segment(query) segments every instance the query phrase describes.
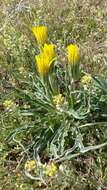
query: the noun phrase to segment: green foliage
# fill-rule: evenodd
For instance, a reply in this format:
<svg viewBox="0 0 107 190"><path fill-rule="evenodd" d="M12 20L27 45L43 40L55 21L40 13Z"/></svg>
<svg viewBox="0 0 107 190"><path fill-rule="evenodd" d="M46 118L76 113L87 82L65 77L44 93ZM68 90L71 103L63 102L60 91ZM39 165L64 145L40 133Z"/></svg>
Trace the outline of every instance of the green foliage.
<svg viewBox="0 0 107 190"><path fill-rule="evenodd" d="M107 127L106 110L106 100L107 96L105 88L106 84L106 80L100 78L92 77L88 78L86 73L83 81L82 73L78 81L74 80L71 73L67 71L69 71L70 65L64 64L57 66L58 62L56 62L53 68L47 76L43 78L35 73L28 76L27 80L23 80L23 82L19 79L20 86L23 86L23 90L17 86L13 87L15 99L23 101L26 106L23 105L17 108L17 117L22 119L19 123L20 126L9 136L8 140L12 142L13 141L18 144L22 151L26 154L28 158L35 158L39 162L43 163L46 155L47 159L57 163L71 159L86 153L103 147L107 145L106 136L106 132L100 134L100 130L99 127ZM101 138L97 144L97 134L98 133ZM61 89L60 78L61 78L63 85L63 89ZM33 175L27 174L27 176L31 178L36 179L35 177L31 177ZM27 119L27 122L23 122L29 117L30 125ZM87 129L84 130L85 127L88 127L89 132L87 133ZM88 134L87 138L85 138L85 133ZM42 181L44 174L40 178ZM28 144L27 141L22 140L28 139ZM96 85L98 83L100 87ZM95 126L92 131L92 127ZM97 133L94 133L96 129ZM89 126L91 129L90 131Z"/></svg>

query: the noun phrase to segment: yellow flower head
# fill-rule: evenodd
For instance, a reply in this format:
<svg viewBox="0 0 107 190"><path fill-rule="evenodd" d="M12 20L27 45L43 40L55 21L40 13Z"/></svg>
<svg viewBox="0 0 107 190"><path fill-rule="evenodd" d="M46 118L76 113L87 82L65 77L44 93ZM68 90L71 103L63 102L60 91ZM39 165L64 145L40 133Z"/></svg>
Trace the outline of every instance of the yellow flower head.
<svg viewBox="0 0 107 190"><path fill-rule="evenodd" d="M11 100L5 100L3 103L3 104L6 109L10 109L15 105L13 101Z"/></svg>
<svg viewBox="0 0 107 190"><path fill-rule="evenodd" d="M35 57L37 65L37 68L40 75L44 75L49 71L50 63L49 65L49 60L47 56L43 56L45 55L42 53L36 56Z"/></svg>
<svg viewBox="0 0 107 190"><path fill-rule="evenodd" d="M36 164L35 160L28 160L25 164L25 169L30 172L31 171L35 169L36 168Z"/></svg>
<svg viewBox="0 0 107 190"><path fill-rule="evenodd" d="M45 26L35 26L33 27L32 28L32 33L33 31L35 38L36 36L37 43L40 45L44 45L44 44L47 40L48 35L47 32L47 27Z"/></svg>
<svg viewBox="0 0 107 190"><path fill-rule="evenodd" d="M59 94L53 97L53 103L57 106L63 104L64 100L64 96L63 98L62 94Z"/></svg>
<svg viewBox="0 0 107 190"><path fill-rule="evenodd" d="M51 164L47 164L45 168L45 174L50 177L54 176L57 172L58 168L57 167L54 163L49 163Z"/></svg>
<svg viewBox="0 0 107 190"><path fill-rule="evenodd" d="M68 60L70 64L74 64L78 62L79 58L79 49L77 45L75 44L71 44L67 46L68 56Z"/></svg>
<svg viewBox="0 0 107 190"><path fill-rule="evenodd" d="M52 44L45 44L43 50L39 55L35 56L36 61L37 65L37 68L40 75L44 75L48 73L49 70L51 65L56 58L55 55L56 57L55 50L55 46Z"/></svg>
<svg viewBox="0 0 107 190"><path fill-rule="evenodd" d="M81 82L83 85L87 85L87 86L91 83L92 79L91 75L89 74L87 74L83 76L81 80Z"/></svg>
<svg viewBox="0 0 107 190"><path fill-rule="evenodd" d="M44 44L44 48L43 49L44 55L48 56L49 60L53 61L51 60L55 59L56 56L55 51L55 45L51 44Z"/></svg>

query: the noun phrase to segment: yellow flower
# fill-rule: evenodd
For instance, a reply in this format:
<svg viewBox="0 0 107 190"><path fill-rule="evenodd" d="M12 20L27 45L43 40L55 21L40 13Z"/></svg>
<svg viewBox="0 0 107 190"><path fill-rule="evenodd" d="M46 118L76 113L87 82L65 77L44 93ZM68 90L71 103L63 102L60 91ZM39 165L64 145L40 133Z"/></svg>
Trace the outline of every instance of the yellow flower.
<svg viewBox="0 0 107 190"><path fill-rule="evenodd" d="M84 85L89 85L91 83L92 79L91 75L89 74L87 74L83 76L81 80L81 83Z"/></svg>
<svg viewBox="0 0 107 190"><path fill-rule="evenodd" d="M53 163L49 163L51 164L47 164L45 167L45 171L44 172L47 176L51 177L55 175L56 174L58 169L56 165Z"/></svg>
<svg viewBox="0 0 107 190"><path fill-rule="evenodd" d="M47 27L45 26L36 26L32 27L32 33L33 31L35 38L36 36L37 43L40 45L44 45L44 44L47 40L47 35L48 37L47 32Z"/></svg>
<svg viewBox="0 0 107 190"><path fill-rule="evenodd" d="M55 46L52 44L45 44L43 50L40 54L35 56L36 61L37 65L37 68L40 75L44 75L48 73L49 70L51 65L56 58L55 55L56 57L55 52Z"/></svg>
<svg viewBox="0 0 107 190"><path fill-rule="evenodd" d="M3 104L6 109L10 109L11 108L15 105L13 101L11 100L5 100L3 103Z"/></svg>
<svg viewBox="0 0 107 190"><path fill-rule="evenodd" d="M56 106L61 105L64 101L64 96L63 98L62 94L59 94L53 97L53 102Z"/></svg>
<svg viewBox="0 0 107 190"><path fill-rule="evenodd" d="M44 44L44 46L43 51L45 56L49 56L48 57L51 62L54 58L55 59L56 56L55 51L55 45L51 44Z"/></svg>
<svg viewBox="0 0 107 190"><path fill-rule="evenodd" d="M37 68L40 75L45 75L49 70L50 65L49 64L48 57L45 57L43 53L40 54L35 56L36 61L37 65Z"/></svg>
<svg viewBox="0 0 107 190"><path fill-rule="evenodd" d="M68 60L70 64L74 64L78 62L79 58L79 49L77 45L75 44L71 44L67 46L68 56Z"/></svg>
<svg viewBox="0 0 107 190"><path fill-rule="evenodd" d="M69 65L68 66L70 78L71 76L73 80L79 80L80 74L79 59L79 49L77 45L75 44L71 44L67 46L68 59Z"/></svg>
<svg viewBox="0 0 107 190"><path fill-rule="evenodd" d="M31 171L35 169L36 168L36 164L35 160L28 160L25 164L25 169L30 172Z"/></svg>

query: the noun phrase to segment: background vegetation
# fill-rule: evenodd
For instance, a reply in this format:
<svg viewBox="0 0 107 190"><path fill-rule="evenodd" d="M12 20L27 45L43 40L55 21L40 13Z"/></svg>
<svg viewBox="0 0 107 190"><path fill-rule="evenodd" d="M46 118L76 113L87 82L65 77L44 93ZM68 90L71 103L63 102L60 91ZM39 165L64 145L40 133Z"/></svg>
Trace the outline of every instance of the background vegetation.
<svg viewBox="0 0 107 190"><path fill-rule="evenodd" d="M32 24L43 25L47 25L49 30L49 40L56 44L58 48L59 59L63 60L66 45L70 39L74 39L80 48L81 54L81 64L84 71L93 74L99 74L106 78L107 70L107 10L107 5L105 0L59 0L43 0L39 1L33 0L28 1L26 0L21 1L17 0L12 1L10 0L0 1L0 21L1 25L0 30L0 112L0 127L1 131L0 136L0 190L4 189L8 190L15 189L19 190L46 189L50 190L55 189L61 190L74 189L79 190L83 189L96 190L107 190L107 147L97 150L93 152L89 152L71 161L66 161L61 164L57 177L47 178L47 186L43 184L27 178L24 174L24 164L26 160L26 157L22 150L22 147L14 141L8 141L9 137L9 134L12 134L13 130L23 126L32 124L33 120L27 116L23 117L21 114L19 117L19 109L26 109L29 107L29 103L25 101L25 98L18 98L13 89L17 87L22 90L25 89L25 81L29 83L30 77L35 75L35 50L37 54L37 46L33 35L31 31ZM89 139L92 134L91 144L93 143L94 137L96 142L107 139L107 125L104 129L101 125L98 131L94 130L91 133L90 130L85 131L85 134ZM31 144L32 138L30 135L21 133L18 137L18 141L23 140L24 145ZM3 102L8 99L11 99L15 104L12 112L4 110ZM100 102L101 107L106 103L105 94ZM95 105L100 96L96 97ZM30 86L26 90L31 91ZM106 120L106 116L102 119L102 121ZM100 118L98 114L96 118ZM103 113L106 114L107 110ZM28 139L26 141L26 135Z"/></svg>

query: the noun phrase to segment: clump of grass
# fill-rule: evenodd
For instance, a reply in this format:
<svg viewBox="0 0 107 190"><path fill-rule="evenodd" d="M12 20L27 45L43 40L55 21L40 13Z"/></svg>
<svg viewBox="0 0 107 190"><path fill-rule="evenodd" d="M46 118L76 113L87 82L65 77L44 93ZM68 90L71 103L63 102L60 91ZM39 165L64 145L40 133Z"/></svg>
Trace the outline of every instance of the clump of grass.
<svg viewBox="0 0 107 190"><path fill-rule="evenodd" d="M43 36L47 36L47 30L44 30L43 33L39 33L43 27L34 26L33 31L39 45L38 51L39 53L36 57L36 62L37 72L29 76L27 81L23 79L23 90L18 86L13 87L16 99L21 99L24 103L17 108L14 117L22 118L19 122L19 127L13 131L10 137L8 138L10 142L15 142L21 149L21 150L28 160L34 158L34 160L28 161L30 170L25 167L25 174L31 179L40 181L46 186L44 169L47 159L50 166L52 165L52 172L49 168L49 177L56 173L57 167L55 164L60 163L77 157L90 151L94 151L107 145L106 138L100 131L99 127L103 127L107 126L106 113L107 83L105 79L99 76L92 76L86 73L81 69L79 49L75 43L69 44L66 49L67 54L67 58L64 63L58 62L57 59L57 55L55 52L54 45L50 43L46 44ZM97 143L97 134L96 129L100 137L99 143ZM34 165L35 159L37 163L37 167ZM87 138L85 138L84 134L88 134ZM4 101L3 105L7 105ZM26 117L28 121L24 121ZM19 82L21 86L21 81L19 81ZM102 97L103 99L103 105L102 102ZM25 138L29 141L24 140ZM89 134L87 131L88 128Z"/></svg>

